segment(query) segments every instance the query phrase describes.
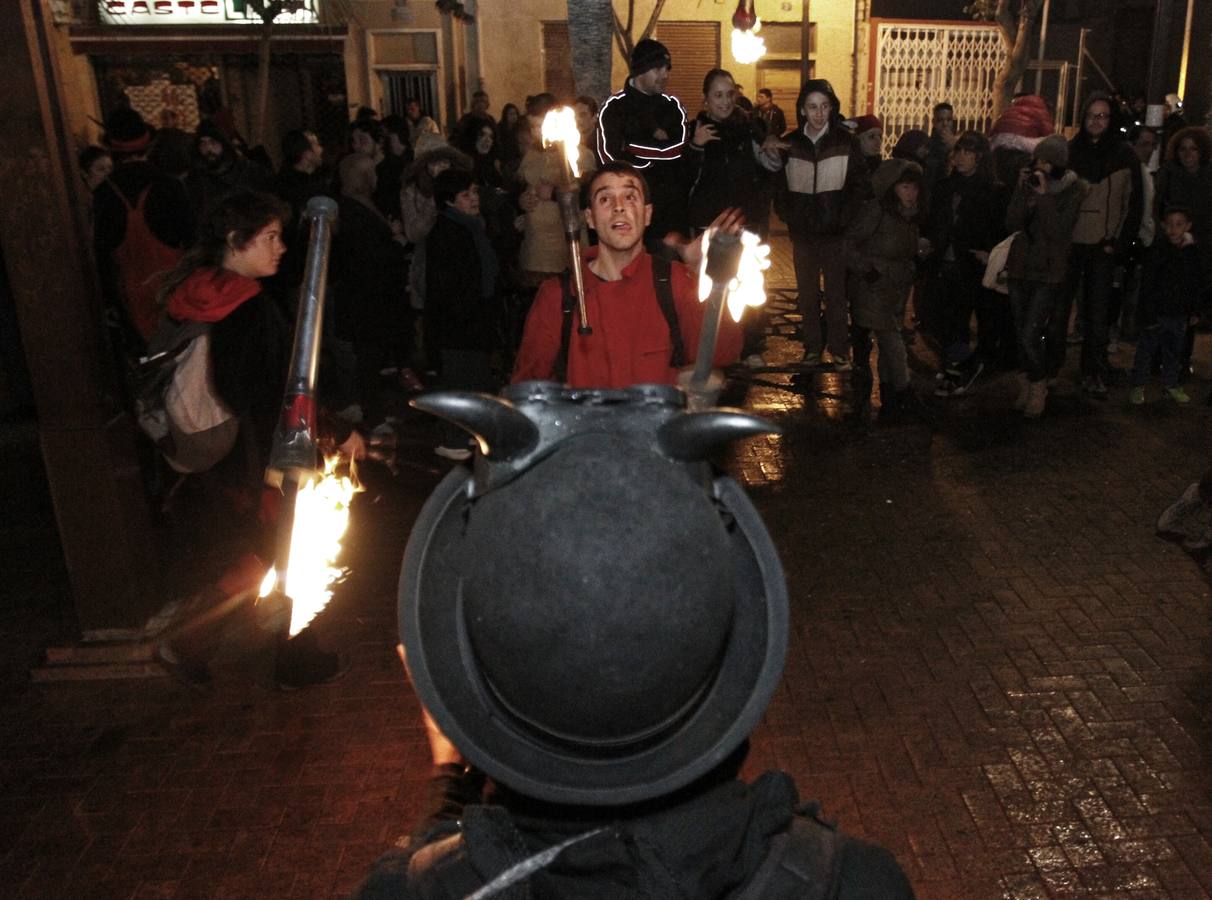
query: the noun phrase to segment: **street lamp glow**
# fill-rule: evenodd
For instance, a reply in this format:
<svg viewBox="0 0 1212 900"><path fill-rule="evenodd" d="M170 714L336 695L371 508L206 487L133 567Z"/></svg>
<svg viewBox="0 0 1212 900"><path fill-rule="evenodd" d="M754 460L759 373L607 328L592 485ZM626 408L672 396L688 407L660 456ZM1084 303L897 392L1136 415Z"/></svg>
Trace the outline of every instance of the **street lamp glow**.
<svg viewBox="0 0 1212 900"><path fill-rule="evenodd" d="M731 37L731 48L733 57L738 63L745 64L754 63L764 56L766 51L764 39L757 34L761 26L760 19L755 19L755 23L751 29L745 30L734 28Z"/></svg>

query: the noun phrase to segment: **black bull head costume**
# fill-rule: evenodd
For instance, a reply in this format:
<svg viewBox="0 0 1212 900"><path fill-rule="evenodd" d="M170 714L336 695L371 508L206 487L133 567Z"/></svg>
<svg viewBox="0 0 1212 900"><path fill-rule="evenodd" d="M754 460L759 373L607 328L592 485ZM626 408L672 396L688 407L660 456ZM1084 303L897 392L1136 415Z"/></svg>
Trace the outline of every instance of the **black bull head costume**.
<svg viewBox="0 0 1212 900"><path fill-rule="evenodd" d="M480 443L474 466L454 469L428 498L407 544L399 590L399 627L414 688L440 727L469 760L498 781L528 796L559 803L612 806L658 797L685 786L726 760L757 724L780 678L786 648L788 607L782 568L760 516L735 481L714 473L706 457L729 441L778 430L757 417L726 409L688 413L677 389L649 385L614 391L576 391L534 381L508 388L500 398L461 392L429 394L415 405L467 428Z"/></svg>

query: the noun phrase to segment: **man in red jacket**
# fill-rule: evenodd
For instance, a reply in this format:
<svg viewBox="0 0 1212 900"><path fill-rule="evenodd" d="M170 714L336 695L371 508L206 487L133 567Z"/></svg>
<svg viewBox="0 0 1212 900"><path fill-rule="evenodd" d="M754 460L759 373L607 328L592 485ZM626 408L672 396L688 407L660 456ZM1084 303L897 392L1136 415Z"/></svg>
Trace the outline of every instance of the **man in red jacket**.
<svg viewBox="0 0 1212 900"><path fill-rule="evenodd" d="M592 334L578 334L579 311L565 315L565 286L561 278L551 278L541 286L527 320L512 379L514 383L530 380L558 380L574 387L619 388L642 383L676 384L679 369L694 362L704 308L697 298L697 271L702 245L688 244L681 253L688 263L655 261L643 248L642 238L653 211L644 177L627 163L609 163L594 174L585 191L587 224L598 234L599 245L586 251L582 260L586 311ZM742 341L741 328L726 315L720 329L714 363L723 366L738 359ZM733 232L740 230L740 217L732 210L718 218L715 225Z"/></svg>

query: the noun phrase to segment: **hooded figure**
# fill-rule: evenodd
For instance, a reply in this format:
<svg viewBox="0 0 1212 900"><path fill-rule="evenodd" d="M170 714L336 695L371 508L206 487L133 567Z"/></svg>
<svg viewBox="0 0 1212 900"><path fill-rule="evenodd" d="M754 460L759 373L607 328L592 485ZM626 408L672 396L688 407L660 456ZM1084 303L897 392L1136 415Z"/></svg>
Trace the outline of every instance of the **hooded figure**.
<svg viewBox="0 0 1212 900"><path fill-rule="evenodd" d="M779 682L789 627L786 590L776 551L755 510L735 482L712 473L704 458L733 439L774 430L760 419L727 409L687 414L677 389L650 385L619 391L575 391L530 381L510 387L501 398L466 393L435 394L415 402L474 433L479 451L473 468L455 468L427 501L406 547L400 586L399 629L408 672L434 726L429 731L434 749L461 751L466 761L438 767L433 807L403 847L382 857L357 895L364 899L468 896L491 882L483 896L586 897L876 897L899 900L913 895L891 855L821 825L814 806L801 806L789 775L770 772L749 786L735 779L747 740ZM486 800L483 774L493 780Z"/></svg>
<svg viewBox="0 0 1212 900"><path fill-rule="evenodd" d="M194 164L184 180L195 215L201 219L219 198L239 190L268 191L272 188L271 174L257 164L238 154L227 135L213 122L206 120L199 124L194 140Z"/></svg>
<svg viewBox="0 0 1212 900"><path fill-rule="evenodd" d="M824 79L809 79L803 84L797 100L797 130L786 138L789 147L781 159L783 175L775 196L776 209L787 224L792 242L800 309L803 318L804 362L814 365L819 363L825 340L820 328L821 300L819 284L824 277L824 304L828 327L828 347L837 370L850 370L843 237L844 229L872 193L866 166L855 138L842 127L838 99L830 83Z"/></svg>
<svg viewBox="0 0 1212 900"><path fill-rule="evenodd" d="M1087 98L1082 111L1082 128L1069 143L1068 167L1089 185L1074 228L1067 275L1049 333L1059 353L1050 366L1050 377L1061 368L1070 310L1079 289L1077 330L1082 336L1081 364L1082 388L1095 397L1107 394L1109 319L1113 274L1118 257L1123 256L1137 238L1143 207L1143 187L1140 163L1120 128L1118 104L1105 93L1095 91Z"/></svg>
<svg viewBox="0 0 1212 900"><path fill-rule="evenodd" d="M882 161L872 177L874 198L868 201L847 232L848 261L852 288L851 315L854 339L856 396L864 401L870 393L871 381L867 363L873 335L879 347L879 377L882 405L881 422L891 421L910 398L906 350L901 331L908 296L914 281L919 250L919 201L924 170L917 163L896 159ZM897 190L900 185L912 186L912 190Z"/></svg>

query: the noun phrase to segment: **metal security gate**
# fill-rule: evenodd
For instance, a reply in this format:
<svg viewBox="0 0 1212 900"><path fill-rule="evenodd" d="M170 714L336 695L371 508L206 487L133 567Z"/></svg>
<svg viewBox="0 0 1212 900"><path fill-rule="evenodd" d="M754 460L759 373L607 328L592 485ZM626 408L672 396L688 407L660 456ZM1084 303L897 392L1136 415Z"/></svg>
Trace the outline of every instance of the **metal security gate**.
<svg viewBox="0 0 1212 900"><path fill-rule="evenodd" d="M996 25L978 23L871 20L871 32L867 107L883 121L884 155L888 155L901 135L914 128L929 131L932 106L946 100L954 106L957 129L986 131L991 124L994 78L1007 56Z"/></svg>
<svg viewBox="0 0 1212 900"><path fill-rule="evenodd" d="M403 71L379 70L383 93L383 112L387 115L405 115L406 102L410 99L418 100L424 113L436 121L440 121L437 75L436 71Z"/></svg>

